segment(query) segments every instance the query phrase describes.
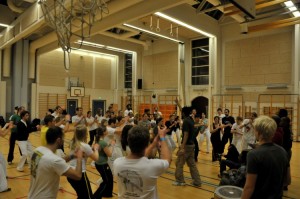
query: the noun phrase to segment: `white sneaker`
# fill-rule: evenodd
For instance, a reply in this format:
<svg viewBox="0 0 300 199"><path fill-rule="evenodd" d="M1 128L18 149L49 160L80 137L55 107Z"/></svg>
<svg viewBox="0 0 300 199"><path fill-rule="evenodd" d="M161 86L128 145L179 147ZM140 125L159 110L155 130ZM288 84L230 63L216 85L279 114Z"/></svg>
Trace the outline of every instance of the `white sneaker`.
<svg viewBox="0 0 300 199"><path fill-rule="evenodd" d="M22 172L24 172L24 168L20 168L16 167L17 171Z"/></svg>
<svg viewBox="0 0 300 199"><path fill-rule="evenodd" d="M100 185L103 181L102 177L100 177L96 182L96 183L99 187Z"/></svg>

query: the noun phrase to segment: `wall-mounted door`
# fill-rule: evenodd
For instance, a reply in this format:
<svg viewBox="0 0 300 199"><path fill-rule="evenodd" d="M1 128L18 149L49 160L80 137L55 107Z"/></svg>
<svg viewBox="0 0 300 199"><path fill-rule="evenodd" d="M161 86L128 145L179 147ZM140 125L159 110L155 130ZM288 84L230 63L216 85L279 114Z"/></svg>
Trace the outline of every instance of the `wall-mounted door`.
<svg viewBox="0 0 300 199"><path fill-rule="evenodd" d="M92 100L92 115L95 116L96 114L97 109L100 108L102 109L103 113L104 114L106 110L105 107L106 109L105 104L106 106L106 100Z"/></svg>
<svg viewBox="0 0 300 199"><path fill-rule="evenodd" d="M75 115L76 115L76 109L78 105L78 100L76 99L67 99L67 111L71 116L71 117Z"/></svg>

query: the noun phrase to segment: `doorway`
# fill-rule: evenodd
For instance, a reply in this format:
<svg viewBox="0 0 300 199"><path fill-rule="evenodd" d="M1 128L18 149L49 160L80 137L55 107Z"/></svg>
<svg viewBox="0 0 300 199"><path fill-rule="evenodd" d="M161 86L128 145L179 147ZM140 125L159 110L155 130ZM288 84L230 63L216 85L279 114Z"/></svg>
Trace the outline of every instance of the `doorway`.
<svg viewBox="0 0 300 199"><path fill-rule="evenodd" d="M71 117L75 115L76 115L76 109L78 105L78 100L76 99L67 99L67 111L69 115L70 113Z"/></svg>
<svg viewBox="0 0 300 199"><path fill-rule="evenodd" d="M105 107L106 109L105 104L106 106L106 100L92 100L92 115L95 116L98 108L101 108L103 113L104 114L106 110Z"/></svg>
<svg viewBox="0 0 300 199"><path fill-rule="evenodd" d="M208 115L207 116L208 112L208 98L202 96L198 96L200 97L195 97L197 98L193 99L192 103L192 107L196 109L197 113L200 114L204 112L206 115L207 117Z"/></svg>

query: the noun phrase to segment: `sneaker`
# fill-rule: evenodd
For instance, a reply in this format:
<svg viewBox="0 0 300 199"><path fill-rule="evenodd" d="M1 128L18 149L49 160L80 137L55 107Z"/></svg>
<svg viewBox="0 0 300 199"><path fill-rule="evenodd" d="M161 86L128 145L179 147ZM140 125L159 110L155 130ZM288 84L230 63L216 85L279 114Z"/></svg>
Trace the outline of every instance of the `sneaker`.
<svg viewBox="0 0 300 199"><path fill-rule="evenodd" d="M187 184L184 182L178 182L176 181L172 183L172 185L177 186L185 186Z"/></svg>
<svg viewBox="0 0 300 199"><path fill-rule="evenodd" d="M12 165L12 161L10 161L9 160L8 165Z"/></svg>
<svg viewBox="0 0 300 199"><path fill-rule="evenodd" d="M17 169L16 167L17 171L22 172L24 172L24 169L23 168L21 169L17 167Z"/></svg>
<svg viewBox="0 0 300 199"><path fill-rule="evenodd" d="M197 187L201 187L201 182L200 184L192 183L192 186Z"/></svg>

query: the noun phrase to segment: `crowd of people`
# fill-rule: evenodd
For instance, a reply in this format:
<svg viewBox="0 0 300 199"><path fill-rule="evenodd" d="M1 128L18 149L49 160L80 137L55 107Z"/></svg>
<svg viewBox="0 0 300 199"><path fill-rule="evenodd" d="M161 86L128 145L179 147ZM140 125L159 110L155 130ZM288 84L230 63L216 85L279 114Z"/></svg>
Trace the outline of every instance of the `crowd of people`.
<svg viewBox="0 0 300 199"><path fill-rule="evenodd" d="M78 198L87 199L93 199L113 196L113 176L118 180L118 194L120 198L158 198L157 185L157 178L167 170L171 163L173 153L177 148L175 164L176 166L174 186L186 186L183 169L186 162L189 167L192 179L192 186L200 187L202 183L196 162L203 143L206 138L206 148L203 152L209 154L212 145L212 161L220 161L220 179L227 166L231 169L241 167L238 157L244 150L249 150L247 157L247 174L243 198L267 198L272 195L272 198L279 198L290 183L290 171L289 162L291 158L292 137L289 118L286 110L281 109L277 115L271 118L264 116L259 117L256 113L252 111L250 118L244 119L239 116L235 118L231 116L228 108L223 111L220 107L210 126L205 113L198 113L193 107L181 107L176 100L181 114L181 118L175 113L164 119L157 106L152 113L147 108L140 117L134 115L129 103L124 113L120 110L115 114L111 105L104 114L102 109L98 109L94 118L89 110L85 115L81 107L76 107L76 114L72 118L59 106L48 112L41 122L43 124L29 122L30 113L23 107L17 107L15 112L9 119L9 123L0 128L0 135L4 136L10 132L9 150L7 161L9 165L13 163L13 156L16 140L20 151L20 158L16 169L20 172L24 172L24 166L27 162L31 175L29 198L55 198L59 189L59 182L60 176L64 175L77 194ZM98 188L93 194L86 170L87 158L93 159L92 164L97 170L101 176ZM40 131L41 141L40 146L34 150L28 138L31 132ZM64 133L74 130L74 135L71 141L69 153L65 153L64 146ZM280 179L275 185L282 191L272 192L271 184L265 183L266 179L275 179L271 172L279 173ZM6 161L0 152L0 172L2 177L6 176ZM6 178L0 178L0 192L9 191ZM228 154L224 156L225 147L228 143ZM270 165L277 164L276 168ZM222 159L222 155L228 159ZM269 158L264 158L265 154Z"/></svg>

